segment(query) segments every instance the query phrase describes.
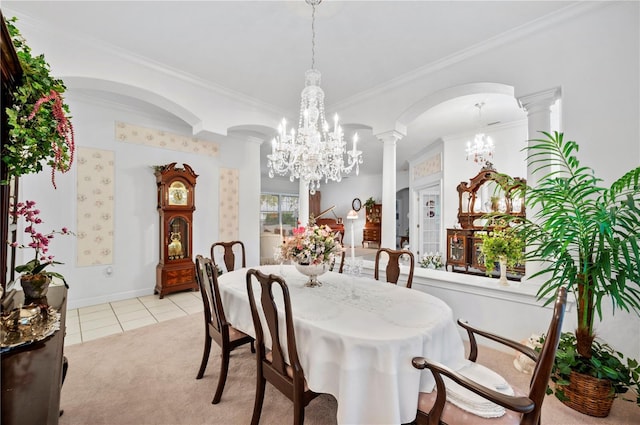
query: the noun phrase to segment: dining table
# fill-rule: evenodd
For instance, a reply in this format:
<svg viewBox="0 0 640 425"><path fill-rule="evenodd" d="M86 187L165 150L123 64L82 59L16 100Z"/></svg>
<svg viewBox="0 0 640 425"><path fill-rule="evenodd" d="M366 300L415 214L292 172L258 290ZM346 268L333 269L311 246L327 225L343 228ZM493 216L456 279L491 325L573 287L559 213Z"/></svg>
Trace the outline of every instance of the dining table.
<svg viewBox="0 0 640 425"><path fill-rule="evenodd" d="M423 356L457 370L466 364L463 342L453 317L451 308L442 300L421 291L375 280L368 277L330 272L317 276L322 286L314 287L304 286L308 278L291 265L263 265L254 268L268 274L275 274L283 277L289 288L298 353L309 388L314 392L331 394L337 399L337 424L399 424L412 422L416 415L419 392L432 392L435 382L430 372L413 368L411 360L417 356ZM255 333L246 286L246 275L249 267L221 274L218 279L221 297L227 320L236 328L255 337ZM277 306L282 307L282 296L275 292ZM265 345L270 348L270 337L265 333ZM260 290L256 282L253 290Z"/></svg>

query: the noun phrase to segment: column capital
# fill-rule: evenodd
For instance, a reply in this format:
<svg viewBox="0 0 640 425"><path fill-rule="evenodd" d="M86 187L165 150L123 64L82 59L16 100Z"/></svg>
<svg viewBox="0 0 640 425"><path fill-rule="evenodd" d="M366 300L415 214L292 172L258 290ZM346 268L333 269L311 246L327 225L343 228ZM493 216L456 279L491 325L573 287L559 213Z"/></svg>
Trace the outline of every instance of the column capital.
<svg viewBox="0 0 640 425"><path fill-rule="evenodd" d="M376 138L384 143L394 143L403 138L404 136L405 135L395 130L392 130L387 132L381 133L375 135Z"/></svg>
<svg viewBox="0 0 640 425"><path fill-rule="evenodd" d="M529 113L541 110L548 110L555 101L561 97L561 88L559 87L549 89L523 96L518 97L518 101L523 108Z"/></svg>
<svg viewBox="0 0 640 425"><path fill-rule="evenodd" d="M251 136L246 136L244 137L245 141L259 145L257 146L261 146L265 141L265 139L259 137Z"/></svg>

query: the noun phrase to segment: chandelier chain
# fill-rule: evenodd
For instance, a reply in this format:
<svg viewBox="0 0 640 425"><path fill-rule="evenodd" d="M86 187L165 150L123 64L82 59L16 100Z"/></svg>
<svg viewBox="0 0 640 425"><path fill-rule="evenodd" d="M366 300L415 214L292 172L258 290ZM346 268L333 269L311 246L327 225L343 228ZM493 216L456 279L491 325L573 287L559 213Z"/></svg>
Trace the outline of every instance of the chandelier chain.
<svg viewBox="0 0 640 425"><path fill-rule="evenodd" d="M347 149L343 130L339 123L337 113L334 117L332 126L326 121L324 105L324 92L320 86L321 74L315 67L315 17L316 7L322 0L305 0L312 8L312 55L311 68L305 72L305 86L301 93L300 112L297 130L287 128L287 121L283 119L272 142L271 154L267 155L267 163L270 177L289 174L290 181L297 179L305 182L311 195L320 187L321 180L340 182L344 174L349 174L355 167L355 175L359 173L359 164L363 164L362 153L356 146L358 135L354 134L351 149Z"/></svg>
<svg viewBox="0 0 640 425"><path fill-rule="evenodd" d="M311 65L311 69L315 69L315 16L316 8L315 4L312 4L312 22L311 26L312 32L312 50Z"/></svg>

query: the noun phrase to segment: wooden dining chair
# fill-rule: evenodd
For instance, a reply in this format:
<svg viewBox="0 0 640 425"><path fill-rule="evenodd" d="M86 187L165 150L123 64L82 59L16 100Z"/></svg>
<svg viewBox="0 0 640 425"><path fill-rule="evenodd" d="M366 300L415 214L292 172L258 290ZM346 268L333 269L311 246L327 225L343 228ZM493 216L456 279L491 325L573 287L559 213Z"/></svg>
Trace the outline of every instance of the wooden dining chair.
<svg viewBox="0 0 640 425"><path fill-rule="evenodd" d="M298 356L289 292L285 281L280 277L272 274L266 275L255 269L251 269L247 272L246 279L247 291L256 335L257 363L257 380L255 401L251 424L258 425L260 419L264 397L266 382L270 383L292 401L294 405L294 425L302 425L304 421L304 409L318 394L308 388ZM267 352L262 322L260 318L258 306L254 289L254 277L260 285L260 309L263 313L272 343L271 350ZM286 344L281 340L279 314L274 298L274 287L283 294L284 326L286 333ZM288 356L288 363L284 360Z"/></svg>
<svg viewBox="0 0 640 425"><path fill-rule="evenodd" d="M492 372L487 368L476 363L478 349L475 334L479 335L517 350L533 360L535 365L529 387L526 393L514 389L515 394L511 396L500 391L493 381L484 384L493 383L494 387L490 388L440 364L421 357L415 357L412 361L413 366L419 369L427 369L432 372L436 382L436 388L430 393L420 393L416 421L417 425L433 425L445 423L450 425L465 424L492 424L499 425L508 424L539 425L541 410L551 373L560 336L566 303L566 288L561 287L557 293L553 314L544 343L540 352L514 341L473 327L459 320L458 323L468 332L470 344L469 360L471 360L471 366L477 368L476 376L488 376L482 369ZM447 400L447 390L443 379L444 375L463 388L467 389L489 401L507 409L503 416L496 418L486 418L469 413ZM451 397L459 400L461 396Z"/></svg>
<svg viewBox="0 0 640 425"><path fill-rule="evenodd" d="M210 251L211 258L214 266L221 266L216 262L216 258L222 257L226 271L229 272L235 270L237 264L242 268L246 267L246 263L245 248L243 242L239 241L231 241L227 242L219 241L212 244ZM236 264L236 256L239 256L239 263Z"/></svg>
<svg viewBox="0 0 640 425"><path fill-rule="evenodd" d="M385 277L387 282L397 284L400 276L400 262L403 255L409 256L409 272L406 284L406 288L411 288L414 271L415 263L414 255L411 251L403 249L397 250L386 248L379 248L376 253L375 259L374 278L379 281L379 266L381 257L385 254L388 256L388 261L385 270Z"/></svg>
<svg viewBox="0 0 640 425"><path fill-rule="evenodd" d="M335 257L339 256L335 256L330 264L329 271L334 271L336 266L336 263L338 263L338 267L337 272L339 273L343 273L344 266L345 260L345 252L343 249L339 257L340 259L339 264Z"/></svg>
<svg viewBox="0 0 640 425"><path fill-rule="evenodd" d="M216 271L210 259L197 254L196 259L196 277L202 297L204 310L205 334L205 342L202 360L196 379L202 379L208 362L213 339L221 347L221 362L217 388L212 403L216 404L220 401L227 377L231 350L248 343L251 347L251 352L255 353L254 342L252 337L232 327L226 320L221 300Z"/></svg>

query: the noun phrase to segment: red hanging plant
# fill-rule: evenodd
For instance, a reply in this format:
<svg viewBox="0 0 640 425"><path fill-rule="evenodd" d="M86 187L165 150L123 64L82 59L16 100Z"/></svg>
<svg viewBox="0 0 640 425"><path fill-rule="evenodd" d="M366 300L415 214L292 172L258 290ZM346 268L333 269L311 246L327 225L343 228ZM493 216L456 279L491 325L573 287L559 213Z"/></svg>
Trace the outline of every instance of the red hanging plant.
<svg viewBox="0 0 640 425"><path fill-rule="evenodd" d="M15 25L16 17L5 21L23 73L11 94L12 104L6 109L9 138L0 149L1 158L6 168L7 177L0 184L7 184L11 178L42 171L45 165L52 167L52 184L56 188L55 171L67 172L71 167L75 149L73 128L69 120L69 108L64 102L62 96L66 89L62 81L51 76L49 65L42 54L34 55Z"/></svg>
<svg viewBox="0 0 640 425"><path fill-rule="evenodd" d="M52 110L53 115L57 122L56 129L59 135L63 138L68 149L68 161L63 161L63 150L57 143L53 142L51 147L54 154L54 160L51 172L51 178L54 188L57 188L55 182L55 171L57 170L63 173L68 172L73 162L75 149L74 135L73 126L66 116L63 107L63 102L59 93L52 89L49 94L42 97L37 101L32 112L27 119L29 120L33 119L44 103L53 101Z"/></svg>

